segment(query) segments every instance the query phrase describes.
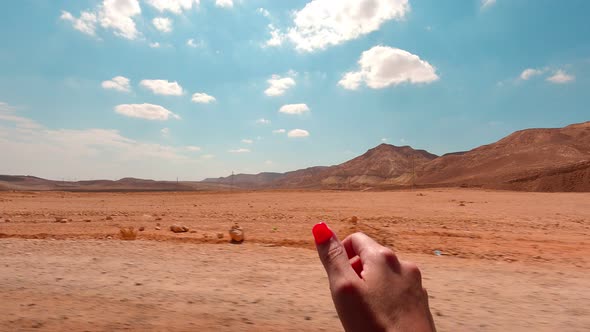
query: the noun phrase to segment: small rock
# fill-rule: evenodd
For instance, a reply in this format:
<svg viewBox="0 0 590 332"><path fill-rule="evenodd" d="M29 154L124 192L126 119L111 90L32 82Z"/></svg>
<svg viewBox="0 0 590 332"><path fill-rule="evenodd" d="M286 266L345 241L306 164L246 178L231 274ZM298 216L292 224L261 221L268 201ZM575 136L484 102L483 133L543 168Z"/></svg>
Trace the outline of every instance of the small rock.
<svg viewBox="0 0 590 332"><path fill-rule="evenodd" d="M93 220L89 219L84 219L84 222L90 222Z"/></svg>
<svg viewBox="0 0 590 332"><path fill-rule="evenodd" d="M229 231L229 234L232 242L235 243L242 243L244 240L244 232L242 228L236 223L234 226L233 225Z"/></svg>
<svg viewBox="0 0 590 332"><path fill-rule="evenodd" d="M358 221L358 217L356 216L352 216L349 220L353 225L357 225Z"/></svg>
<svg viewBox="0 0 590 332"><path fill-rule="evenodd" d="M217 238L219 239L223 239L224 235L223 233L217 233Z"/></svg>
<svg viewBox="0 0 590 332"><path fill-rule="evenodd" d="M161 230L161 227L157 226L156 225L155 230Z"/></svg>
<svg viewBox="0 0 590 332"><path fill-rule="evenodd" d="M309 316L305 316L304 319L309 321L310 319L311 321L311 317Z"/></svg>
<svg viewBox="0 0 590 332"><path fill-rule="evenodd" d="M192 230L188 232L194 234L198 232L196 230Z"/></svg>
<svg viewBox="0 0 590 332"><path fill-rule="evenodd" d="M175 225L177 224L170 226L170 230L175 233L189 232L188 231L188 227L180 225Z"/></svg>
<svg viewBox="0 0 590 332"><path fill-rule="evenodd" d="M145 229L144 225L143 227L142 225L141 228L140 226L138 230L140 231L144 231Z"/></svg>
<svg viewBox="0 0 590 332"><path fill-rule="evenodd" d="M155 218L156 221L160 221L163 219L160 217Z"/></svg>
<svg viewBox="0 0 590 332"><path fill-rule="evenodd" d="M459 206L467 206L463 203L460 203Z"/></svg>
<svg viewBox="0 0 590 332"><path fill-rule="evenodd" d="M135 282L135 286L139 286L144 285L140 282Z"/></svg>
<svg viewBox="0 0 590 332"><path fill-rule="evenodd" d="M9 223L13 221L9 218L7 218L3 221L7 223Z"/></svg>
<svg viewBox="0 0 590 332"><path fill-rule="evenodd" d="M58 223L67 223L68 219L64 217L55 217L55 222Z"/></svg>
<svg viewBox="0 0 590 332"><path fill-rule="evenodd" d="M109 220L113 220L113 217L112 216L108 216L104 219Z"/></svg>

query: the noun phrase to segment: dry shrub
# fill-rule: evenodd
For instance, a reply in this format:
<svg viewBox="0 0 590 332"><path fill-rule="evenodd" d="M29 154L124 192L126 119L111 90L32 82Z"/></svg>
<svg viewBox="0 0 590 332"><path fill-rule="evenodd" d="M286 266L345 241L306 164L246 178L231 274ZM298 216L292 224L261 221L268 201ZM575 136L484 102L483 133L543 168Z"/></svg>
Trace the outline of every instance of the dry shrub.
<svg viewBox="0 0 590 332"><path fill-rule="evenodd" d="M137 231L132 227L121 227L120 229L120 233L121 239L126 240L135 240L137 237Z"/></svg>

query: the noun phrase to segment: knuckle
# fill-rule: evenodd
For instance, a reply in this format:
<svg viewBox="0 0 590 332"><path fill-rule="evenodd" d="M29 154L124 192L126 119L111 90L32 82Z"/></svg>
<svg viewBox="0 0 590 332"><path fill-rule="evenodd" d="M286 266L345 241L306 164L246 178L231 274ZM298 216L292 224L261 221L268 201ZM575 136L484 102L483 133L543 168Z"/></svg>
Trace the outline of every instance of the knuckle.
<svg viewBox="0 0 590 332"><path fill-rule="evenodd" d="M382 248L377 249L377 254L378 256L386 261L395 262L397 261L397 257L395 253L390 249L385 247L380 247Z"/></svg>
<svg viewBox="0 0 590 332"><path fill-rule="evenodd" d="M406 264L405 262L405 268L407 273L411 280L415 281L416 282L421 282L421 272L419 268L415 263L411 262L407 262Z"/></svg>
<svg viewBox="0 0 590 332"><path fill-rule="evenodd" d="M350 280L343 279L335 282L332 285L332 292L335 296L339 297L346 296L351 296L358 295L360 290L356 283Z"/></svg>
<svg viewBox="0 0 590 332"><path fill-rule="evenodd" d="M348 237L352 238L350 239L354 239L358 240L364 236L365 236L365 234L361 232L356 232L354 233L349 235Z"/></svg>

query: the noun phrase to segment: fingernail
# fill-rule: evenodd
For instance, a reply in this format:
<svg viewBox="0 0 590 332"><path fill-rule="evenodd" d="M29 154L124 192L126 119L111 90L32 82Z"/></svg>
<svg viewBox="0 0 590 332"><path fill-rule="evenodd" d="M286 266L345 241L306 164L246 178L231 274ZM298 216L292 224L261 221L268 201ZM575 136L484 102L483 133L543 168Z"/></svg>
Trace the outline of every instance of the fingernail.
<svg viewBox="0 0 590 332"><path fill-rule="evenodd" d="M320 222L313 227L312 231L316 244L322 244L328 241L333 235L333 233L324 222Z"/></svg>

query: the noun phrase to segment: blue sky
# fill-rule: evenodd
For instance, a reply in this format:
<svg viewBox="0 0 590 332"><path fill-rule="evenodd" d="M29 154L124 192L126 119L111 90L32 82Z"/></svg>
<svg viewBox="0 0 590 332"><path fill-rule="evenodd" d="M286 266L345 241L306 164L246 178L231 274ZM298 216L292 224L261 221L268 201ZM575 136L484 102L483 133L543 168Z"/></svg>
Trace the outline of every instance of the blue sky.
<svg viewBox="0 0 590 332"><path fill-rule="evenodd" d="M341 163L383 142L423 149L438 154L469 149L492 142L516 130L533 127L556 127L590 120L590 30L588 1L512 0L415 1L410 0L272 1L238 0L21 0L3 2L0 18L0 174L28 174L57 179L121 178L127 176L158 179L196 180L238 172L285 171L311 166Z"/></svg>

